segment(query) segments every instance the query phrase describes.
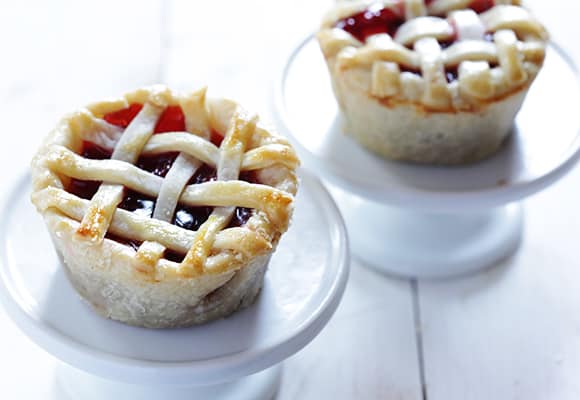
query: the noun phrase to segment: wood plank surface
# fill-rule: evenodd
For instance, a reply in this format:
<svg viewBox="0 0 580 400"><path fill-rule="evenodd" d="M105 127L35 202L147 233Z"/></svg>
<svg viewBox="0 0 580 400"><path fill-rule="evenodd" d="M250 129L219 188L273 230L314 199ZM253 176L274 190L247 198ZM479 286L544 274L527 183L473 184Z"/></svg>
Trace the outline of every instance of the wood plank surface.
<svg viewBox="0 0 580 400"><path fill-rule="evenodd" d="M347 290L340 306L330 323L309 346L285 362L283 380L277 400L308 400L329 399L340 400L363 399L413 400L422 398L421 383L413 314L413 301L410 283L405 280L388 279L354 261Z"/></svg>
<svg viewBox="0 0 580 400"><path fill-rule="evenodd" d="M379 399L408 400L421 399L421 389L410 282L386 279L355 262L345 296L335 316L319 336L308 346L285 363L283 382L278 396L278 400L303 399ZM172 86L187 90L208 84L210 95L231 97L271 122L271 106L272 84L279 76L285 58L296 44L317 26L322 15L330 5L329 1L314 2L303 0L286 3L279 1L266 2L255 0L240 2L231 1L198 3L185 0L175 0L171 5L169 13L167 62L164 71L163 80Z"/></svg>
<svg viewBox="0 0 580 400"><path fill-rule="evenodd" d="M16 134L10 137L10 146L23 150L0 159L0 169L15 171L16 175L3 175L0 184L4 184L24 171L38 143L60 116L81 104L146 84L163 82L186 91L207 84L214 95L223 95L240 100L249 108L267 115L270 111L271 82L290 47L318 23L319 13L308 13L308 1L297 2L294 7L284 8L282 2L191 2L185 1L105 2L85 4L66 2L47 3L28 1L16 4L0 3L0 34L12 32L20 38L7 44L8 60L2 67L2 77L11 77L0 82L0 97L5 129ZM385 280L357 265L344 302L329 326L317 340L288 362L279 395L281 399L318 399L331 395L339 400L358 396L373 398L377 393L396 399L415 400L420 398L420 383L415 341L411 292L409 282ZM4 340L0 342L0 354L4 355L0 368L1 385L10 398L64 398L54 376L55 361L21 334L0 310L0 319ZM276 19L267 16L283 11L286 18ZM328 4L319 4L321 14ZM32 360L31 364L21 363L22 359Z"/></svg>
<svg viewBox="0 0 580 400"><path fill-rule="evenodd" d="M0 187L7 192L9 184L27 171L30 160L42 140L63 114L96 99L121 93L125 90L156 82L159 78L160 52L161 1L124 1L104 0L97 2L49 1L22 1L0 1L0 47L3 56L0 63L0 115L4 145L0 165ZM55 360L21 333L0 307L0 398L24 400L57 399L64 400L65 396L55 379ZM45 229L39 226L29 229Z"/></svg>
<svg viewBox="0 0 580 400"><path fill-rule="evenodd" d="M549 399L570 400L580 398L580 312L580 259L578 255L578 239L580 235L580 220L578 216L580 169L551 189L527 202L525 235L521 249L515 256L490 271L468 278L440 283L423 282L419 286L426 385L429 400L470 399L515 399L538 400Z"/></svg>
<svg viewBox="0 0 580 400"><path fill-rule="evenodd" d="M480 399L570 400L580 398L580 295L580 258L578 254L580 231L580 214L577 207L580 202L580 169L576 168L574 172L559 183L525 202L526 219L523 243L517 254L490 271L467 278L445 282L423 282L419 284L420 308L427 398L431 400ZM552 2L530 1L531 8L546 24L554 41L563 47L576 62L580 59L580 48L577 44L579 26L568 16L580 13L580 3L557 1ZM557 135L558 122L554 120L554 130L545 135Z"/></svg>
<svg viewBox="0 0 580 400"><path fill-rule="evenodd" d="M486 399L565 400L580 399L580 258L577 253L580 230L580 169L552 188L526 202L527 216L523 246L517 254L494 269L475 276L444 282L419 282L416 308L410 281L391 279L372 272L355 261L344 300L326 329L308 346L286 362L278 400L302 399L473 400ZM161 82L188 91L207 84L212 95L224 95L236 99L271 120L271 89L281 64L293 45L318 26L321 16L333 1L207 1L169 0L77 2L59 0L50 2L28 0L20 2L0 1L0 46L3 56L0 66L0 110L6 146L0 161L0 184L1 188L24 172L41 139L63 114L84 103L146 84ZM18 332L0 308L0 385L2 398L21 399L64 398L54 378L55 361ZM576 44L580 29L576 19L580 12L580 3L561 0L550 2L535 0L529 2L550 29L553 37L579 62L580 47ZM418 342L414 319L420 320ZM426 387L422 394L422 375Z"/></svg>

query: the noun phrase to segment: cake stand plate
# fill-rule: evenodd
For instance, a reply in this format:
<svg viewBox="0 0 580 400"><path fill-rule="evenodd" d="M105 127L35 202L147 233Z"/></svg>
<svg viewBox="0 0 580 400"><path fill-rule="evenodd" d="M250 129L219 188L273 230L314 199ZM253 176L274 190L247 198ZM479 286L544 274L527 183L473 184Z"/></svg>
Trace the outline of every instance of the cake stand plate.
<svg viewBox="0 0 580 400"><path fill-rule="evenodd" d="M251 400L272 398L278 387L280 376L280 362L301 349L321 331L337 307L346 285L349 261L348 246L343 221L332 199L318 180L301 170L301 183L291 228L284 236L271 260L262 292L254 305L225 319L188 329L155 330L132 327L100 317L81 301L66 279L43 223L28 199L30 191L29 177L22 179L6 197L0 217L0 298L9 315L21 330L40 346L60 360L58 380L72 399L97 400L115 398L149 400L232 399Z"/></svg>
<svg viewBox="0 0 580 400"><path fill-rule="evenodd" d="M534 83L516 120L512 134L499 152L488 160L468 166L442 167L388 161L372 154L342 132L341 116L333 94L325 62L314 37L310 35L296 47L285 62L274 92L274 105L280 128L290 137L306 166L320 173L330 185L349 228L354 254L381 271L415 277L445 277L469 272L489 266L508 256L517 248L521 234L522 216L517 207L507 206L546 188L570 171L580 157L580 119L577 108L580 103L580 87L576 69L565 53L554 44L549 45L544 67Z"/></svg>

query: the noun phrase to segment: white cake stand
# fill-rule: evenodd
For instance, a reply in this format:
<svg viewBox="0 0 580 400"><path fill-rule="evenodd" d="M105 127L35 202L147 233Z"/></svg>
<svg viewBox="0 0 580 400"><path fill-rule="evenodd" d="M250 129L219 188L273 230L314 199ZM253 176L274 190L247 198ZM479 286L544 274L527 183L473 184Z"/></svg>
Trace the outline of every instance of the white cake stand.
<svg viewBox="0 0 580 400"><path fill-rule="evenodd" d="M226 319L188 329L154 330L131 327L99 317L77 296L65 278L42 222L29 201L29 178L22 179L8 196L0 214L0 298L8 313L22 331L36 343L61 361L57 378L71 399L94 400L114 399L133 400L189 400L194 399L243 400L272 399L277 389L280 377L280 362L304 347L321 331L337 307L344 290L348 274L349 254L344 225L335 204L319 181L303 172L292 226L283 238L271 260L262 292L256 304Z"/></svg>
<svg viewBox="0 0 580 400"><path fill-rule="evenodd" d="M342 132L340 114L332 92L326 66L315 39L310 35L297 46L286 61L274 92L275 113L281 128L290 137L297 148L305 165L325 178L347 222L354 254L367 264L388 273L409 277L432 278L466 274L492 265L514 252L520 242L523 218L521 208L517 202L549 186L567 173L580 157L580 118L579 114L580 94L576 70L562 50L552 44L549 48L544 68L535 82L515 123L513 134L502 150L490 160L466 167L436 167L386 161L365 150Z"/></svg>

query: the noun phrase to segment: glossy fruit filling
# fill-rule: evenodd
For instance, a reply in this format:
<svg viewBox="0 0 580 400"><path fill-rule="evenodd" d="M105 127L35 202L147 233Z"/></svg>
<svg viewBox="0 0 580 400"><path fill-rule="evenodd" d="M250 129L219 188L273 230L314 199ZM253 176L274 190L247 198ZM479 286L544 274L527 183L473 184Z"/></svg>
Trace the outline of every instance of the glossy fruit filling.
<svg viewBox="0 0 580 400"><path fill-rule="evenodd" d="M366 9L360 12L347 17L336 22L335 27L342 29L349 33L360 41L364 42L368 37L377 34L385 33L394 38L398 30L406 21L405 16L404 2L400 1L391 7L385 7L380 3L373 4ZM484 12L494 7L494 0L473 0L467 7L479 14ZM455 41L455 39L451 39L440 42L443 47L447 47ZM433 0L425 2L428 6Z"/></svg>
<svg viewBox="0 0 580 400"><path fill-rule="evenodd" d="M348 32L360 41L364 42L369 36L382 33L386 33L393 37L395 36L400 26L405 23L404 10L404 4L402 1L391 7L386 8L381 4L377 3L358 13L340 20L334 26ZM474 0L467 6L478 14L488 10L494 6L494 0ZM445 75L448 82L452 82L458 80L458 66L446 67ZM452 37L445 40L438 40L442 49L446 49L457 41L457 36L455 33ZM420 75L421 71L410 68L404 66L400 66L401 71L414 73ZM493 33L488 32L484 35L483 40L493 42ZM427 0L426 2L427 6L435 0Z"/></svg>
<svg viewBox="0 0 580 400"><path fill-rule="evenodd" d="M474 11L479 14L484 12L494 7L495 5L495 1L493 0L474 0L469 4L468 8L472 9Z"/></svg>
<svg viewBox="0 0 580 400"><path fill-rule="evenodd" d="M403 3L398 7L386 8L380 4L376 4L358 13L338 21L335 25L336 28L342 29L349 33L363 43L369 36L382 33L386 33L394 37L399 28L405 21Z"/></svg>
<svg viewBox="0 0 580 400"><path fill-rule="evenodd" d="M449 83L458 80L459 72L459 65L452 65L450 66L446 66L445 71L446 78ZM494 32L486 32L484 35L483 40L489 42L493 43L494 39ZM498 66L498 64L494 62L490 62L489 65L490 68L494 68Z"/></svg>
<svg viewBox="0 0 580 400"><path fill-rule="evenodd" d="M194 207L178 204L171 223L187 230L198 230L213 211L213 207L209 206ZM123 199L118 207L145 217L152 217L156 202L155 199L125 187ZM149 156L141 156L136 163L137 167L161 177L165 177L178 155L177 151ZM154 134L177 131L185 131L185 119L180 106L169 106L164 111L155 127ZM126 128L143 107L139 104L132 104L127 108L107 114L102 118L108 122L119 127ZM71 179L67 189L71 193L84 199L91 199L98 189L101 183L100 181L90 181ZM111 159L112 152L89 142L84 141L80 153L85 159ZM189 180L188 185L201 183L216 180L216 169L204 163ZM242 226L248 221L252 214L252 209L237 207L228 227L237 227ZM137 241L120 238L109 233L106 237L125 244L137 249L141 243ZM180 263L185 255L168 250L165 253L165 258ZM253 172L240 173L239 179L253 183L257 182ZM224 137L216 132L212 132L211 141L219 147Z"/></svg>

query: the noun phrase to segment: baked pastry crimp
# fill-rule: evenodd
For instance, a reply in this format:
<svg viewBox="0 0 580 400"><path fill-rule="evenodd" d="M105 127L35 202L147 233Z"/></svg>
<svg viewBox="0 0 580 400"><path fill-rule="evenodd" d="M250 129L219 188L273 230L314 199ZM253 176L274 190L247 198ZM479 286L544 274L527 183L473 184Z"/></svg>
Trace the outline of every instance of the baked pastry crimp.
<svg viewBox="0 0 580 400"><path fill-rule="evenodd" d="M367 148L389 159L426 163L447 164L469 163L484 159L496 152L509 133L527 92L543 64L548 36L544 27L515 0L384 0L342 3L326 16L317 37L328 66L335 95L342 110L346 124L345 131Z"/></svg>
<svg viewBox="0 0 580 400"><path fill-rule="evenodd" d="M205 89L186 95L176 94L161 85L127 93L121 98L96 103L64 117L47 138L32 161L33 203L43 216L68 277L78 292L102 315L133 325L157 328L190 326L223 317L252 303L260 291L269 259L281 236L288 229L297 188L296 168L299 161L289 143L263 126L258 119L230 100L206 98Z"/></svg>

